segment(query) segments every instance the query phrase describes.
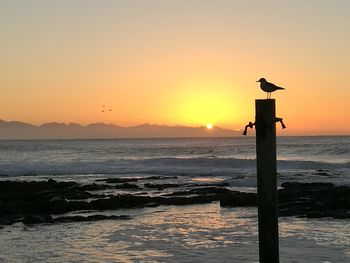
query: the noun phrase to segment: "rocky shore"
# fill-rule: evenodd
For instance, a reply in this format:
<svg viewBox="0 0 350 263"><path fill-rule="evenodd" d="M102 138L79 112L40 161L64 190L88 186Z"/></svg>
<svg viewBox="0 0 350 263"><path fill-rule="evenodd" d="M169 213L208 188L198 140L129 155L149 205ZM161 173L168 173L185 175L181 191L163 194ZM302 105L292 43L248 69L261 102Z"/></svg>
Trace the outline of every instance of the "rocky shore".
<svg viewBox="0 0 350 263"><path fill-rule="evenodd" d="M59 182L51 179L47 181L0 181L0 226L21 222L25 224L50 223L79 222L84 221L129 219L129 215L109 215L97 214L103 211L130 208L155 207L161 205L183 205L207 203L219 200L221 207L234 207L257 206L257 199L256 194L229 190L227 183L198 184L187 185L179 183L160 182L163 179L167 179L171 177L152 177L143 178L122 178L100 179L92 184L79 184L75 182ZM328 183L284 183L278 193L280 216L293 216L313 218L329 217L334 218L350 218L350 187L338 186ZM85 211L92 212L96 214L85 216L77 214ZM113 194L113 189L122 189L124 193ZM150 195L150 191L157 191L157 195ZM77 212L72 215L66 215L70 212ZM149 182L156 179L157 183Z"/></svg>

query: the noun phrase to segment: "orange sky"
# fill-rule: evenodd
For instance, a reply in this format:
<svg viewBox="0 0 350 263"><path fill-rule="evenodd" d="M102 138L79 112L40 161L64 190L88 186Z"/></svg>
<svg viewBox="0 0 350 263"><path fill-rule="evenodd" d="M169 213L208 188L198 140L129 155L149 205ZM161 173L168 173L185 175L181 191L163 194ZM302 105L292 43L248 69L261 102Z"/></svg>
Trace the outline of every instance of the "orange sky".
<svg viewBox="0 0 350 263"><path fill-rule="evenodd" d="M200 126L209 123L229 129L242 129L247 122L254 120L254 99L266 97L255 81L262 76L287 89L273 94L277 101L277 111L279 116L284 118L288 128L280 134L350 134L350 34L349 1L303 0L287 1L257 1L199 0L177 1L146 0L130 1L11 1L0 2L0 27L2 34L0 45L0 77L1 89L0 120L19 120L36 124L53 121L86 123L95 122L111 122L126 126L148 122L159 124ZM113 110L103 113L102 104Z"/></svg>

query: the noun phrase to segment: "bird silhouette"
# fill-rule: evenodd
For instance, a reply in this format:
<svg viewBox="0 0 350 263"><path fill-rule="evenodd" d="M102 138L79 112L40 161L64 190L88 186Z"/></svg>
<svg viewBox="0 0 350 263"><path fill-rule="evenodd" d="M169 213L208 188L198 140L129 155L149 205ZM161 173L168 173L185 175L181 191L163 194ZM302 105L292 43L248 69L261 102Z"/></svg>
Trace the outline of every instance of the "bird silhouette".
<svg viewBox="0 0 350 263"><path fill-rule="evenodd" d="M284 88L275 85L275 84L268 82L265 78L261 78L256 82L260 82L260 87L263 91L267 92L267 99L271 99L271 93L277 90L284 90Z"/></svg>

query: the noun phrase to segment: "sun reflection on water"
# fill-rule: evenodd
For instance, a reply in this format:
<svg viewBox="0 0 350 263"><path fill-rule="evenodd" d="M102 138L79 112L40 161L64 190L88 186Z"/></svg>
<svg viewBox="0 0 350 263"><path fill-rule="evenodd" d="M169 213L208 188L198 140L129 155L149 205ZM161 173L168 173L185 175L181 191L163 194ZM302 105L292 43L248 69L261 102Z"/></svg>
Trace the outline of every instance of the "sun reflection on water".
<svg viewBox="0 0 350 263"><path fill-rule="evenodd" d="M25 228L20 224L15 224L7 229L0 229L0 245L7 254L0 254L0 262L127 262L235 262L258 262L257 208L221 208L217 202L211 204L180 206L164 206L153 208L137 209L119 212L120 213L133 213L134 217L130 220L104 221L47 225L40 225L30 228ZM347 220L332 220L331 224L326 220L314 220L291 218L280 218L280 240L281 262L293 262L298 263L305 262L305 257L310 262L348 262L350 255L350 226Z"/></svg>

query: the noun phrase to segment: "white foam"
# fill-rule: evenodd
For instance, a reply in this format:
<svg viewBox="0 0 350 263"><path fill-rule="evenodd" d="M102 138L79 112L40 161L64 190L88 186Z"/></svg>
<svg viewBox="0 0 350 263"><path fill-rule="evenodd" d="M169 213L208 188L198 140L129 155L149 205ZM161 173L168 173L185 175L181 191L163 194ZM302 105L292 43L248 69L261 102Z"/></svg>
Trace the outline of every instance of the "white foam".
<svg viewBox="0 0 350 263"><path fill-rule="evenodd" d="M0 163L0 174L12 176L15 175L60 175L103 174L152 174L175 175L202 175L225 176L236 176L244 174L249 174L255 171L256 161L252 159L218 158L151 158L147 159L118 159L82 160L68 159L62 160L38 161L30 159L16 161L9 163ZM278 171L327 169L347 171L350 167L350 163L332 163L305 161L282 160L278 162Z"/></svg>

